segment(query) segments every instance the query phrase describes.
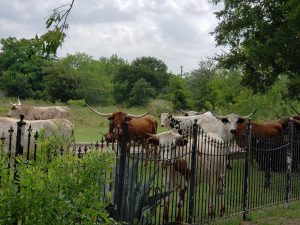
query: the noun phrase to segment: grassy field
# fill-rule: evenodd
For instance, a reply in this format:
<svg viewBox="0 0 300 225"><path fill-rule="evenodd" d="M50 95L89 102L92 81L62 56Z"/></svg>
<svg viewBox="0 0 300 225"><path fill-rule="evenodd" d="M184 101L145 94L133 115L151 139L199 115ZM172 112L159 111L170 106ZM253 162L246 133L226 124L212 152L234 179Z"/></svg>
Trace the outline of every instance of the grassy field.
<svg viewBox="0 0 300 225"><path fill-rule="evenodd" d="M224 221L219 221L215 224L222 225L299 225L300 223L300 201L296 201L289 204L288 208L285 204L283 205L279 205L268 208L265 208L262 210L253 211L249 213L247 221L243 221L242 217L240 216L232 218L227 219Z"/></svg>
<svg viewBox="0 0 300 225"><path fill-rule="evenodd" d="M107 118L99 116L86 107L77 105L68 106L70 110L70 119L74 125L75 131L75 138L76 142L94 142L101 139L102 135L98 132L107 133L108 129L108 122ZM96 110L102 112L106 113L120 111L133 114L142 114L150 110L151 110L150 114L154 116L157 120L159 125L158 132L165 130L160 127L159 116L162 112L166 112L171 110L171 106L167 103L163 101L153 101L148 107L138 108L120 108L116 106L102 107L95 107ZM0 98L0 116L6 116L10 108L9 101L16 102L16 99L12 99ZM37 100L26 100L21 103L25 104L37 106L49 106L54 104L50 102L41 101ZM58 103L57 105L63 105Z"/></svg>

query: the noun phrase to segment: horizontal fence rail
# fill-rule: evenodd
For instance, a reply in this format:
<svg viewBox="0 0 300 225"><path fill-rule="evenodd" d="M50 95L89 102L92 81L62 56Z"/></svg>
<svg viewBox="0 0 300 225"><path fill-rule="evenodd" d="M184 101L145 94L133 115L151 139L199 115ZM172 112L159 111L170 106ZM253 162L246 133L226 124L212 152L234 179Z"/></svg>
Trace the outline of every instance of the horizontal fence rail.
<svg viewBox="0 0 300 225"><path fill-rule="evenodd" d="M272 138L261 137L253 133L250 120L246 132L227 142L209 136L195 123L185 137L185 144L174 142L159 144L139 138L131 139L128 133L128 121L123 124L121 138L110 143L105 142L105 137L93 144L72 144L67 146L59 145L55 147L59 156L68 151L81 158L92 149L102 150L109 148L115 151L117 158L116 164L112 174L106 174L113 182L103 187L104 196L102 200L108 204L107 210L116 220L133 224L169 224L176 223L204 224L215 220L236 215L243 215L245 219L249 211L280 203L287 203L300 197L300 129L293 122L277 136ZM17 176L17 165L16 156L21 155L28 160L39 160L37 156L40 134L32 131L30 124L24 124L21 118L16 130L12 127L2 134L0 138L0 146L1 152L6 154L7 160L7 166L1 170L14 170Z"/></svg>

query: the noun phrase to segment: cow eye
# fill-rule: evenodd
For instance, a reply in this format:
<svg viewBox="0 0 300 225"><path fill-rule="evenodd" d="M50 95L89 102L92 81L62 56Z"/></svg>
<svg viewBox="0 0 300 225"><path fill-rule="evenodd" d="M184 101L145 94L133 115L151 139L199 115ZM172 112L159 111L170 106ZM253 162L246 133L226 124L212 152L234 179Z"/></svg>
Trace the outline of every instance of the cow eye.
<svg viewBox="0 0 300 225"><path fill-rule="evenodd" d="M239 118L237 122L237 123L242 124L240 123L244 123L245 120L243 118Z"/></svg>
<svg viewBox="0 0 300 225"><path fill-rule="evenodd" d="M17 108L14 106L12 106L11 110L15 110Z"/></svg>
<svg viewBox="0 0 300 225"><path fill-rule="evenodd" d="M229 123L228 119L226 118L224 118L221 120L224 124Z"/></svg>

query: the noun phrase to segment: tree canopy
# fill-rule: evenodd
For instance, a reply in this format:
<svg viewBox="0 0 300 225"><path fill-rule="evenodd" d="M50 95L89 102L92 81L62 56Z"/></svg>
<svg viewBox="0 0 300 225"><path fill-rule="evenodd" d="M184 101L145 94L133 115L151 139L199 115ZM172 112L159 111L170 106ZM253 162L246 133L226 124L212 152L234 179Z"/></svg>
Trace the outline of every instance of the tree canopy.
<svg viewBox="0 0 300 225"><path fill-rule="evenodd" d="M216 4L223 2L224 8L215 14L220 21L214 32L215 38L217 45L229 46L229 52L218 57L223 67L230 68L241 68L244 74L242 81L244 85L250 87L256 92L265 92L270 88L281 75L286 74L293 80L299 78L300 68L300 35L300 4L299 0L264 0L260 1L252 0L243 1L237 0L210 0ZM300 98L299 89L297 93L292 96ZM293 87L293 81L289 84Z"/></svg>

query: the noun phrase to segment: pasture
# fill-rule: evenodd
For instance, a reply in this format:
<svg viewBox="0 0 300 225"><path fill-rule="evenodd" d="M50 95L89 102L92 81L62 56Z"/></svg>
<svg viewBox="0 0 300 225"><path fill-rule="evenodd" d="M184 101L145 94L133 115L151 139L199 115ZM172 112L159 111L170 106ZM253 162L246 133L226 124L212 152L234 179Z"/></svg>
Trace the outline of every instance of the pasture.
<svg viewBox="0 0 300 225"><path fill-rule="evenodd" d="M95 142L101 139L102 135L101 133L107 133L108 129L108 122L107 118L99 116L86 107L78 105L66 105L70 110L70 121L74 124L75 130L75 141L79 143L86 143ZM160 113L166 110L171 110L171 106L163 101L155 101L147 107L140 108L136 107L130 108L121 108L116 106L102 107L93 107L98 111L105 113L120 111L133 114L142 114L150 110L150 114L155 117L159 124L158 128L158 132L165 131L165 129L160 127L159 117ZM7 116L7 113L10 108L9 100L14 103L17 99L12 99L0 98L0 116ZM26 104L36 106L46 106L55 105L52 103L39 100L23 100L21 104ZM64 105L59 103L54 104L57 105Z"/></svg>

